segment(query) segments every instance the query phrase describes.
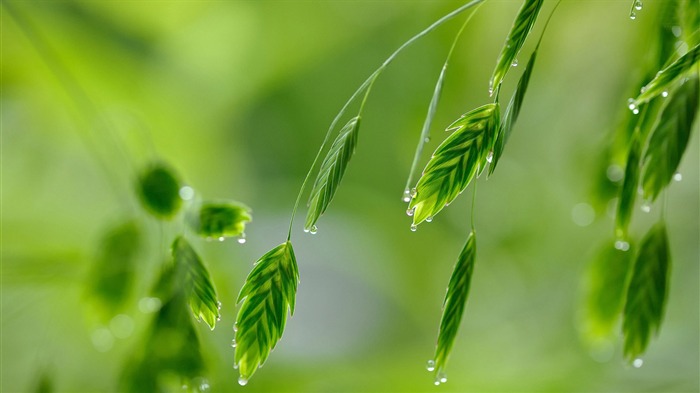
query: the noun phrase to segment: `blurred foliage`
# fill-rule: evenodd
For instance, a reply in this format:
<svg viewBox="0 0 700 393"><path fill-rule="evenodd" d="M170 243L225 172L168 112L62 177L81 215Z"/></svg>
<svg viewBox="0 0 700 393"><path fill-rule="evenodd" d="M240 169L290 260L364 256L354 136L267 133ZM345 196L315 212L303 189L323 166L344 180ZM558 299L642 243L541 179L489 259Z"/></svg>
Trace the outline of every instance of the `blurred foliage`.
<svg viewBox="0 0 700 393"><path fill-rule="evenodd" d="M0 94L2 130L2 392L37 390L48 367L52 391L168 390L172 386L215 391L427 391L435 389L424 362L434 353L436 328L449 275L468 227L468 198L458 198L440 219L412 234L401 195L435 82L461 20L446 24L402 54L377 80L363 114L363 134L319 234L308 236L296 225L294 242L300 277L295 313L264 369L244 388L238 386L231 343L236 312L235 298L254 262L284 236L293 199L333 116L358 85L401 43L463 1L293 1L174 2L14 1L2 2L2 90ZM614 202L603 196L597 204L589 198L590 188L619 189L614 170L599 162L608 151L622 168L627 157L608 145L613 140L629 141L613 132L628 115L626 98L637 95L639 79L648 82L649 41L658 35L655 15L662 15L663 1L645 0L634 21L629 19L630 1L562 2L540 46L516 128L500 161L498 175L480 181L476 220L480 236L477 274L471 283L469 305L450 357L450 375L444 391L659 391L700 391L699 284L699 174L697 121L678 169L684 180L669 183L665 217L673 265L662 331L647 351L640 371L622 365L622 341L614 338L601 348L584 335L586 299L576 290L599 243L612 237ZM246 228L247 244L193 241L223 304L217 330L195 323L183 297L149 293L168 257L171 240L184 231L180 222L160 222L140 211L134 183L151 162L167 162L179 182L197 184L197 193L247 201L256 213L255 222ZM488 1L474 18L455 49L433 125L441 130L467 109L489 102L487 83L521 1ZM130 298L110 321L95 325L86 291L95 280L92 269L107 251L108 223L124 223L136 216L142 236ZM660 206L647 214L637 212L628 229L639 238L662 212ZM510 97L524 67L515 67L500 87ZM444 139L436 132L426 149L432 150ZM597 216L580 215L589 204L599 208ZM677 39L671 37L664 50L676 50ZM523 50L531 54L536 42L527 41ZM693 24L698 12L682 16ZM554 5L545 1L542 16ZM618 320L612 336L622 331Z"/></svg>

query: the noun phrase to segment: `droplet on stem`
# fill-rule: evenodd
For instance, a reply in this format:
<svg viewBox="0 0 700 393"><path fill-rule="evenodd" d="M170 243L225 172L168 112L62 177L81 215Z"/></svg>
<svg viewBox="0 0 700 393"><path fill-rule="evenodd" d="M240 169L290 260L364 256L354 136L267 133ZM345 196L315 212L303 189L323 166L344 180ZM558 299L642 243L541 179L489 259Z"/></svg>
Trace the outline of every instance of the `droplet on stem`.
<svg viewBox="0 0 700 393"><path fill-rule="evenodd" d="M412 188L410 192L410 194L411 198L415 198L417 195L417 190L416 188Z"/></svg>
<svg viewBox="0 0 700 393"><path fill-rule="evenodd" d="M491 151L489 151L487 155L486 160L488 163L492 163L494 155L494 153L491 149Z"/></svg>
<svg viewBox="0 0 700 393"><path fill-rule="evenodd" d="M435 361L431 359L432 360L428 360L426 366L427 371L431 372L434 371L435 367Z"/></svg>
<svg viewBox="0 0 700 393"><path fill-rule="evenodd" d="M405 189L403 193L403 194L402 198L403 202L410 202L411 198L411 193L409 189Z"/></svg>
<svg viewBox="0 0 700 393"><path fill-rule="evenodd" d="M425 221L429 223L433 221L433 216L430 216L426 217Z"/></svg>
<svg viewBox="0 0 700 393"><path fill-rule="evenodd" d="M649 213L651 210L651 203L648 201L644 201L641 206L641 210L646 213Z"/></svg>
<svg viewBox="0 0 700 393"><path fill-rule="evenodd" d="M238 380L239 385L244 386L248 383L248 381L247 379L243 377L239 377Z"/></svg>
<svg viewBox="0 0 700 393"><path fill-rule="evenodd" d="M313 235L317 233L318 229L316 225L314 225L309 229L309 233Z"/></svg>
<svg viewBox="0 0 700 393"><path fill-rule="evenodd" d="M417 231L417 226L416 224L412 224L410 227L410 230L413 232Z"/></svg>
<svg viewBox="0 0 700 393"><path fill-rule="evenodd" d="M642 10L643 6L643 4L641 0L636 0L634 4L634 8L639 11L640 10Z"/></svg>
<svg viewBox="0 0 700 393"><path fill-rule="evenodd" d="M406 210L406 214L409 216L413 216L415 211L415 207L411 208L410 208Z"/></svg>
<svg viewBox="0 0 700 393"><path fill-rule="evenodd" d="M237 240L238 243L241 244L245 244L246 242L246 234L244 233L243 232Z"/></svg>
<svg viewBox="0 0 700 393"><path fill-rule="evenodd" d="M636 13L633 11L631 11L629 16L631 20L637 19L636 18Z"/></svg>
<svg viewBox="0 0 700 393"><path fill-rule="evenodd" d="M447 381L447 377L445 373L444 372L440 372L439 374L438 372L437 378L438 378L440 383L446 383Z"/></svg>
<svg viewBox="0 0 700 393"><path fill-rule="evenodd" d="M518 60L516 59L514 59L511 64L512 67L517 67L518 65Z"/></svg>

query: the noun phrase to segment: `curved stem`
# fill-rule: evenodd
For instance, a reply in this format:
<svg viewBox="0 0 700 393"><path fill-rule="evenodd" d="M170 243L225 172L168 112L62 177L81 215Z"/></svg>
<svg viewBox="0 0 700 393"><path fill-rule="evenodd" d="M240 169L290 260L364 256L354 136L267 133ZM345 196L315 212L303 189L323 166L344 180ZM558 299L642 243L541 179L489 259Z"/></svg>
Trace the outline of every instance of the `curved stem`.
<svg viewBox="0 0 700 393"><path fill-rule="evenodd" d="M414 156L409 174L404 190L404 199L409 191L421 156L425 145L429 140L430 130L440 96L444 79L448 65L458 41L470 20L476 13L481 4L469 15L459 30L454 39L442 68L428 109L428 113L422 128L420 138Z"/></svg>
<svg viewBox="0 0 700 393"><path fill-rule="evenodd" d="M358 95L366 89L370 89L374 81L379 75L396 57L399 53L419 39L426 35L441 25L457 16L468 9L486 0L472 0L472 1L459 7L441 18L419 33L414 36L404 43L387 58L362 84L351 96L343 106L333 120L327 131L323 141L302 183L295 202L290 220L287 241L291 240L291 234L294 220L300 201L309 179L330 137L338 122L345 112L351 103L355 100Z"/></svg>

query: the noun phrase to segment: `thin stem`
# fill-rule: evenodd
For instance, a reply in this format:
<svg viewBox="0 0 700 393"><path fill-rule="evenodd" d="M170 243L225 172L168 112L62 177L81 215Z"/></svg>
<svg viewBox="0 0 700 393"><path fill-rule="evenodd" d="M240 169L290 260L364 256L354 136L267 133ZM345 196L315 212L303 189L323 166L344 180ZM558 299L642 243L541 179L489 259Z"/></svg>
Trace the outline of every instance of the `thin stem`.
<svg viewBox="0 0 700 393"><path fill-rule="evenodd" d="M412 37L391 54L362 84L351 96L342 107L333 120L327 131L323 141L302 183L295 202L290 220L287 241L291 240L292 227L300 201L310 177L329 139L332 132L350 104L355 100L358 95L366 89L369 89L374 81L379 75L396 57L399 53L419 39L431 32L441 25L457 16L468 9L486 0L473 0L470 2L461 6L438 20L419 33Z"/></svg>
<svg viewBox="0 0 700 393"><path fill-rule="evenodd" d="M474 181L473 186L472 204L471 207L470 219L471 229L473 233L475 230L475 207L476 203L477 187L477 181Z"/></svg>
<svg viewBox="0 0 700 393"><path fill-rule="evenodd" d="M409 190L418 167L418 163L422 154L425 144L429 141L430 130L439 100L444 79L448 65L458 41L470 20L476 13L481 5L481 3L469 16L462 25L454 39L442 68L434 90L433 96L430 103L425 121L422 128L420 138L415 153L405 188L404 195Z"/></svg>

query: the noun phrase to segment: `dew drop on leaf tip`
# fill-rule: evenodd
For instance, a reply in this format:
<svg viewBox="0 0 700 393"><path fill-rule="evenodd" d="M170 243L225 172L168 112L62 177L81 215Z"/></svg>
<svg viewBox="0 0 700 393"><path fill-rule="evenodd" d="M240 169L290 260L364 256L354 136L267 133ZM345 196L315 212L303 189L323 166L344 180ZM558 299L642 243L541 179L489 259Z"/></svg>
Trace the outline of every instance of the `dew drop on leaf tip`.
<svg viewBox="0 0 700 393"><path fill-rule="evenodd" d="M489 151L487 155L486 160L488 163L492 163L493 161L494 153L491 149L491 151Z"/></svg>
<svg viewBox="0 0 700 393"><path fill-rule="evenodd" d="M248 381L247 379L243 377L239 377L238 381L239 385L244 386L248 383Z"/></svg>
<svg viewBox="0 0 700 393"><path fill-rule="evenodd" d="M426 370L430 372L434 371L435 367L435 361L431 359L432 360L428 360L426 364Z"/></svg>
<svg viewBox="0 0 700 393"><path fill-rule="evenodd" d="M411 193L409 189L405 189L403 193L402 198L403 202L410 202L411 198Z"/></svg>
<svg viewBox="0 0 700 393"><path fill-rule="evenodd" d="M416 224L412 224L410 227L410 230L413 232L417 231L417 226Z"/></svg>
<svg viewBox="0 0 700 393"><path fill-rule="evenodd" d="M429 216L424 220L429 223L433 221L433 216Z"/></svg>
<svg viewBox="0 0 700 393"><path fill-rule="evenodd" d="M316 225L314 225L309 229L309 233L313 235L315 235L317 233L318 229Z"/></svg>
<svg viewBox="0 0 700 393"><path fill-rule="evenodd" d="M643 359L639 358L637 358L632 362L633 367L637 368L641 368L644 362L643 363Z"/></svg>
<svg viewBox="0 0 700 393"><path fill-rule="evenodd" d="M410 208L406 210L406 214L409 216L413 216L415 211L415 206L414 208Z"/></svg>
<svg viewBox="0 0 700 393"><path fill-rule="evenodd" d="M629 18L632 20L635 20L636 18L636 13L634 12L630 12Z"/></svg>
<svg viewBox="0 0 700 393"><path fill-rule="evenodd" d="M643 6L643 4L641 0L636 0L634 4L634 8L639 11L640 10L642 10Z"/></svg>
<svg viewBox="0 0 700 393"><path fill-rule="evenodd" d="M517 67L518 65L518 60L516 59L514 59L511 64L512 67Z"/></svg>

